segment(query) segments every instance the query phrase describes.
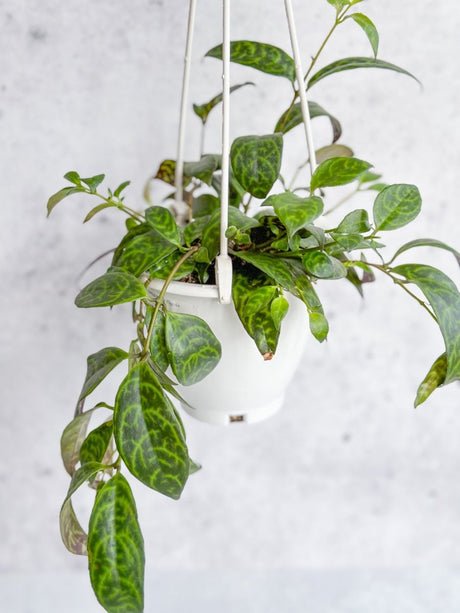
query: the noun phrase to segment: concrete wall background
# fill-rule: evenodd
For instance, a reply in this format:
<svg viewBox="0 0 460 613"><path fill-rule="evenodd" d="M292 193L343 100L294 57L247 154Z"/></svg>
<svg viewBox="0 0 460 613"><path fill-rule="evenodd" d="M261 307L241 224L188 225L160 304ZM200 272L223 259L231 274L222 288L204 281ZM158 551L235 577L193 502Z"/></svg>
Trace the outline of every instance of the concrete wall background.
<svg viewBox="0 0 460 613"><path fill-rule="evenodd" d="M43 0L0 1L0 106L2 217L0 229L2 291L0 469L0 570L4 573L84 572L86 560L71 557L60 543L57 517L68 483L59 461L58 437L71 416L84 374L86 355L110 344L126 344L131 338L128 310L79 312L73 305L78 274L92 258L116 244L123 221L120 215L101 215L85 228L80 224L91 204L77 197L60 205L49 220L44 219L46 198L63 185L62 174L74 168L84 175L106 172L111 187L130 178L129 202L141 205L144 182L162 159L175 154L179 89L186 18L186 0L97 0L90 2ZM335 284L319 288L331 322L330 340L322 347L311 341L290 388L283 413L256 427L219 429L186 419L191 453L205 468L191 479L179 504L134 486L146 542L149 572L200 569L303 569L417 567L444 569L460 565L459 385L440 390L416 412L411 409L415 388L443 344L427 317L386 281L367 288L364 303L351 288ZM459 245L458 184L460 157L458 145L460 82L458 67L460 10L456 2L388 2L362 4L382 32L380 57L409 69L425 84L422 92L412 80L384 71L354 71L318 85L313 97L342 120L343 140L393 182L414 182L424 197L424 214L408 229L388 238L391 245L416 236L434 236ZM253 79L259 86L234 95L233 134L270 130L289 95L286 85L247 69L234 68L234 81ZM203 102L219 91L219 62L199 58L221 39L219 3L204 0L199 6L192 101ZM264 40L290 49L281 3L234 1L233 37ZM333 15L326 0L294 3L305 55L313 54ZM365 37L350 23L331 45L325 60L347 55L370 55ZM458 269L448 254L421 251L419 257L448 270L458 282ZM319 145L328 134L328 123L315 119ZM189 157L195 155L198 141L194 135L187 144ZM106 398L112 397L117 384L113 379L105 386ZM84 515L91 500L82 495L77 503ZM217 147L219 132L208 137L209 148ZM274 82L281 88L272 94L263 89Z"/></svg>

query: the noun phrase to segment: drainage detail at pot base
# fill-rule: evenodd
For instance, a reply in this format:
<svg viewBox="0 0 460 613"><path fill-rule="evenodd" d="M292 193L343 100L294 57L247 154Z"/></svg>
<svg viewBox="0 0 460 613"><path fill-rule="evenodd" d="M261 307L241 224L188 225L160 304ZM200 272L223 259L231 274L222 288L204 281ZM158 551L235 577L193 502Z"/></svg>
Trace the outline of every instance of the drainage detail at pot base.
<svg viewBox="0 0 460 613"><path fill-rule="evenodd" d="M181 406L188 414L197 419L204 422L216 425L221 425L226 426L232 424L238 424L245 423L249 424L259 422L272 416L280 410L284 401L284 396L280 396L275 399L270 401L262 406L252 407L250 409L230 411L207 409L196 409L186 405Z"/></svg>

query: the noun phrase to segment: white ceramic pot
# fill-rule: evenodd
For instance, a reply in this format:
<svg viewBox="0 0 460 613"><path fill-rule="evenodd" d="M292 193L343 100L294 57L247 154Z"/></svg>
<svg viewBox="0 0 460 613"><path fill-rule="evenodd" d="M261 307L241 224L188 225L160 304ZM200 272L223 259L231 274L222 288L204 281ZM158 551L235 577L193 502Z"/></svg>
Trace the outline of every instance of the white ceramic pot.
<svg viewBox="0 0 460 613"><path fill-rule="evenodd" d="M257 422L270 416L281 408L287 387L301 358L308 329L308 315L305 305L297 298L287 295L291 307L283 321L277 352L271 360L264 361L254 342L245 331L232 304L219 304L216 285L207 285L172 282L168 288L165 300L168 310L199 316L206 321L222 345L222 357L216 368L202 381L191 386L178 386L178 391L193 407L182 405L185 411L198 419L209 423L221 425L238 422ZM153 280L148 289L152 298L156 297L164 284L163 280Z"/></svg>

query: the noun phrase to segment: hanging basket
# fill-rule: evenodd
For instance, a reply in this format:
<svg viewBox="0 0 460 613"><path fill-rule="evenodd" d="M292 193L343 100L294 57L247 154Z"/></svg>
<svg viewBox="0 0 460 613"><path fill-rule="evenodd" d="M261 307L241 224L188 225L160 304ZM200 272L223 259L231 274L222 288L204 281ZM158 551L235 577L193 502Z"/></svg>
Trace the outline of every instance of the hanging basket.
<svg viewBox="0 0 460 613"><path fill-rule="evenodd" d="M182 405L185 411L199 420L218 425L240 422L253 423L268 418L282 407L287 387L302 356L308 329L308 313L300 300L288 294L290 308L283 322L277 351L271 360L264 361L254 342L245 331L233 305L219 303L217 286L175 282L171 283L166 294L165 303L170 311L192 314L204 318L222 345L222 357L216 368L202 381L190 386L178 386L179 392L191 405ZM153 301L157 297L164 283L161 279L149 283L148 291Z"/></svg>

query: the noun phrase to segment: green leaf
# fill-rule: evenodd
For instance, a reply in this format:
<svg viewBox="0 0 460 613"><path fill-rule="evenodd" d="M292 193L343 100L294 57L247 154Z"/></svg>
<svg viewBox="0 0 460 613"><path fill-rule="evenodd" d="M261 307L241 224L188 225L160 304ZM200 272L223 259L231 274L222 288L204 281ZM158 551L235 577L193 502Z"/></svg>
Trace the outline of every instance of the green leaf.
<svg viewBox="0 0 460 613"><path fill-rule="evenodd" d="M60 531L62 540L67 549L72 553L76 555L87 555L87 535L77 518L72 503L71 498L67 498L61 508L59 521L60 525Z"/></svg>
<svg viewBox="0 0 460 613"><path fill-rule="evenodd" d="M284 51L278 47L263 43L245 40L230 42L230 61L254 68L258 70L272 75L285 77L292 82L296 81L294 60ZM204 57L213 57L218 59L222 59L222 45L218 45L207 52Z"/></svg>
<svg viewBox="0 0 460 613"><path fill-rule="evenodd" d="M64 175L64 179L68 180L76 185L81 186L81 179L79 175L80 174L75 171L69 171Z"/></svg>
<svg viewBox="0 0 460 613"><path fill-rule="evenodd" d="M347 18L353 19L362 29L366 35L370 43L375 57L377 56L379 43L379 35L376 27L369 17L364 14L360 13L355 13L348 16Z"/></svg>
<svg viewBox="0 0 460 613"><path fill-rule="evenodd" d="M75 300L76 306L82 308L111 306L147 297L147 293L143 284L133 275L124 271L108 272L94 280L79 292Z"/></svg>
<svg viewBox="0 0 460 613"><path fill-rule="evenodd" d="M207 249L209 262L215 258L219 251L220 245L220 210L218 210L210 217L209 221L203 231L202 246ZM228 213L228 220L229 226L235 226L239 231L244 231L259 225L259 222L253 218L246 215L238 209L234 207L230 207Z"/></svg>
<svg viewBox="0 0 460 613"><path fill-rule="evenodd" d="M347 271L344 265L338 260L328 255L322 251L310 251L305 254L302 259L302 262L308 272L315 277L325 279L337 279L346 277Z"/></svg>
<svg viewBox="0 0 460 613"><path fill-rule="evenodd" d="M79 397L79 401L88 396L102 381L115 367L123 361L128 358L128 353L121 349L116 347L107 347L94 354L87 357L87 370L85 380Z"/></svg>
<svg viewBox="0 0 460 613"><path fill-rule="evenodd" d="M337 228L337 233L359 233L366 232L370 229L370 225L367 211L364 209L356 209L346 215L340 223Z"/></svg>
<svg viewBox="0 0 460 613"><path fill-rule="evenodd" d="M83 187L77 187L69 186L71 187L66 187L60 190L56 193L52 195L49 199L47 203L47 216L49 216L54 207L65 198L75 193L81 192L85 191Z"/></svg>
<svg viewBox="0 0 460 613"><path fill-rule="evenodd" d="M300 197L290 191L270 196L261 204L264 206L272 206L280 220L287 229L288 235L290 238L300 229L309 224L321 215L324 205L321 198L314 196L304 198Z"/></svg>
<svg viewBox="0 0 460 613"><path fill-rule="evenodd" d="M310 189L313 191L318 188L336 186L348 184L356 179L364 172L370 168L371 164L362 160L352 157L336 157L325 161L318 166L312 176Z"/></svg>
<svg viewBox="0 0 460 613"><path fill-rule="evenodd" d="M71 476L75 473L76 466L79 460L80 448L85 438L89 422L93 413L100 406L97 406L92 409L83 413L79 414L67 425L62 434L60 443L62 459L66 470Z"/></svg>
<svg viewBox="0 0 460 613"><path fill-rule="evenodd" d="M428 265L414 264L406 264L394 268L393 272L402 276L419 287L429 302L437 318L439 326L445 342L448 364L445 382L446 384L460 379L460 293L451 279L441 271Z"/></svg>
<svg viewBox="0 0 460 613"><path fill-rule="evenodd" d="M350 4L350 0L327 0L327 2L333 6L337 11L341 11L342 9Z"/></svg>
<svg viewBox="0 0 460 613"><path fill-rule="evenodd" d="M131 235L128 241L124 241L124 246L115 253L113 261L113 265L123 269L136 277L148 270L157 266L176 251L176 245L169 241L161 237L153 230L144 233Z"/></svg>
<svg viewBox="0 0 460 613"><path fill-rule="evenodd" d="M338 245L347 251L350 251L358 249L365 249L374 248L371 242L366 240L359 234L339 234L332 231L331 236ZM329 248L329 252L334 253L334 249Z"/></svg>
<svg viewBox="0 0 460 613"><path fill-rule="evenodd" d="M168 310L166 317L165 337L169 360L173 371L179 382L184 385L191 385L205 378L217 365L221 356L221 345L206 322L200 318L189 314L169 312Z"/></svg>
<svg viewBox="0 0 460 613"><path fill-rule="evenodd" d="M421 238L410 241L399 248L391 259L388 263L390 264L400 255L404 252L415 247L433 247L438 248L449 251L453 254L458 264L460 265L460 253L453 248L446 244L440 241L435 239L425 238Z"/></svg>
<svg viewBox="0 0 460 613"><path fill-rule="evenodd" d="M283 139L281 134L271 134L263 136L245 136L237 138L232 144L230 156L232 166L235 177L245 190L257 198L265 198L278 178L280 170L283 145Z"/></svg>
<svg viewBox="0 0 460 613"><path fill-rule="evenodd" d="M416 398L414 402L414 407L416 407L425 401L431 394L437 388L444 384L448 365L446 353L443 353L432 365L429 371L417 390Z"/></svg>
<svg viewBox="0 0 460 613"><path fill-rule="evenodd" d="M298 125L303 124L303 117L300 103L296 103L286 111L283 114L279 119L274 130L275 133L280 132L285 134ZM308 105L310 117L312 120L316 117L325 116L330 120L333 132L333 143L335 143L340 137L342 133L341 123L332 115L317 103L310 101L309 100Z"/></svg>
<svg viewBox="0 0 460 613"><path fill-rule="evenodd" d="M221 93L214 97L209 101L205 104L199 105L194 104L193 109L195 113L201 120L203 124L205 124L211 111L219 104L221 103L223 98L223 94ZM230 88L230 94L245 86L250 85L255 85L251 82L246 82L244 83L235 85Z"/></svg>
<svg viewBox="0 0 460 613"><path fill-rule="evenodd" d="M329 330L329 325L327 320L323 313L315 311L311 311L309 314L309 322L310 330L312 334L320 343L326 340Z"/></svg>
<svg viewBox="0 0 460 613"><path fill-rule="evenodd" d="M176 161L174 160L168 159L162 161L156 173L153 178L160 180L170 185L175 186L175 175ZM185 177L183 183L184 187L190 183L190 179Z"/></svg>
<svg viewBox="0 0 460 613"><path fill-rule="evenodd" d="M135 502L128 482L119 472L99 488L90 518L88 540L89 571L93 589L98 600L104 609L110 613L143 613L144 571L145 562L143 537L139 526Z"/></svg>
<svg viewBox="0 0 460 613"><path fill-rule="evenodd" d="M80 452L80 460L82 465L91 462L101 462L103 461L109 445L113 431L113 424L111 420L102 424L88 434L81 447Z"/></svg>
<svg viewBox="0 0 460 613"><path fill-rule="evenodd" d="M129 180L123 182L118 186L114 192L114 197L119 198L122 192L125 188L129 186L131 182Z"/></svg>
<svg viewBox="0 0 460 613"><path fill-rule="evenodd" d="M145 210L145 218L147 222L159 236L177 246L181 245L180 236L180 230L172 214L167 208L160 206L152 206Z"/></svg>
<svg viewBox="0 0 460 613"><path fill-rule="evenodd" d="M387 187L380 192L377 196L374 203L373 210L374 222L376 231L383 230L389 231L397 229L411 222L419 213L421 209L421 197L419 191L416 186L405 184L395 184Z"/></svg>
<svg viewBox="0 0 460 613"><path fill-rule="evenodd" d="M211 214L215 211L219 209L220 204L219 199L215 196L211 194L203 194L195 198L194 197L192 208L193 217L196 218L206 216Z"/></svg>
<svg viewBox="0 0 460 613"><path fill-rule="evenodd" d="M283 296L281 295L276 297L271 301L270 308L270 312L276 329L279 330L281 326L281 323L288 311L289 307L289 301Z"/></svg>
<svg viewBox="0 0 460 613"><path fill-rule="evenodd" d="M141 362L130 371L120 386L116 398L114 414L114 431L117 448L127 467L134 476L149 487L165 495L175 499L179 498L189 474L189 463L187 447L180 426L165 397L161 385L147 362Z"/></svg>
<svg viewBox="0 0 460 613"><path fill-rule="evenodd" d="M98 213L108 208L112 208L116 205L111 202L104 202L91 209L89 212L86 216L83 222L84 223L88 222L90 220Z"/></svg>
<svg viewBox="0 0 460 613"><path fill-rule="evenodd" d="M187 177L195 177L210 185L213 174L220 166L220 156L212 155L203 155L199 161L195 162L188 162L184 163L184 175Z"/></svg>
<svg viewBox="0 0 460 613"><path fill-rule="evenodd" d="M280 331L280 327L276 325L271 313L271 305L277 291L276 286L271 285L270 279L260 274L256 277L251 277L235 269L232 290L232 296L236 311L244 327L249 335L255 342L260 353L266 360L272 358L276 350Z"/></svg>
<svg viewBox="0 0 460 613"><path fill-rule="evenodd" d="M152 360L164 371L169 367L169 361L165 338L165 317L163 312L159 310L155 321L153 331L150 342L149 350ZM150 326L151 317L153 313L153 309L150 306L146 314L145 321L146 329Z"/></svg>
<svg viewBox="0 0 460 613"><path fill-rule="evenodd" d="M353 157L353 151L349 147L342 144L331 144L333 145L328 145L317 150L315 154L317 163L320 164L325 161L329 159L340 157Z"/></svg>
<svg viewBox="0 0 460 613"><path fill-rule="evenodd" d="M404 74L414 79L419 82L414 75L404 69L385 61L379 59L363 57L349 57L334 62L326 66L313 75L308 82L307 89L309 89L318 82L326 77L339 72L360 68L377 68L390 70Z"/></svg>
<svg viewBox="0 0 460 613"><path fill-rule="evenodd" d="M104 180L105 176L104 174L100 174L95 176L87 178L81 178L81 181L86 184L89 188L91 193L96 193L97 189L97 188L103 180Z"/></svg>

